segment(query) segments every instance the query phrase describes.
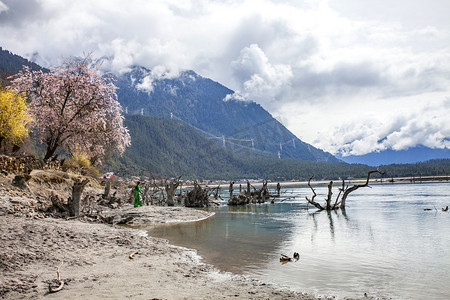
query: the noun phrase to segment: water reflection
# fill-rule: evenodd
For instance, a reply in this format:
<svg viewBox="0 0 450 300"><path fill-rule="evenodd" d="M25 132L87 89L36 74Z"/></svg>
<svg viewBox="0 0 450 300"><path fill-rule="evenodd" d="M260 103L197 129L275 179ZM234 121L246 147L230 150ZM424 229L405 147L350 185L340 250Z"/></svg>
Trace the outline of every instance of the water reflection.
<svg viewBox="0 0 450 300"><path fill-rule="evenodd" d="M248 268L264 265L268 258L269 253L273 253L278 245L283 241L284 235L279 233L284 231L286 226L283 222L272 222L267 218L269 211L269 206L260 206L250 205L243 207L224 207L215 210L215 217L197 222L182 224L171 224L152 226L146 228L151 236L157 236L166 238L178 245L197 249L199 254L208 262L213 264L224 270L243 274Z"/></svg>
<svg viewBox="0 0 450 300"><path fill-rule="evenodd" d="M445 234L450 230L450 213L423 210L430 207L444 207L450 203L449 184L393 185L378 185L373 189L358 190L348 200L346 210L326 211L308 210L306 204L299 200L309 193L308 189L294 188L285 195L292 200L270 204L212 208L216 213L214 217L200 222L149 227L149 234L166 238L175 244L196 249L205 260L224 270L254 276L265 281L287 286L302 291L317 292L345 297L360 297L365 293L391 298L424 299L447 299L450 289L446 282L450 275L450 236ZM300 261L281 265L279 258L282 253L290 256L295 252L300 253Z"/></svg>

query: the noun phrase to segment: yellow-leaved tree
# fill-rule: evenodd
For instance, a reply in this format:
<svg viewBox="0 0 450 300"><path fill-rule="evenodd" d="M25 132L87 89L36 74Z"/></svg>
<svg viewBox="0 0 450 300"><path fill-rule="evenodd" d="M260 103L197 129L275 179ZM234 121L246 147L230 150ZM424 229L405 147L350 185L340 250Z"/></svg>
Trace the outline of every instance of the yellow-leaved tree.
<svg viewBox="0 0 450 300"><path fill-rule="evenodd" d="M28 136L28 128L27 126L31 120L26 103L26 98L9 88L2 88L0 85L0 147L4 141L16 145Z"/></svg>

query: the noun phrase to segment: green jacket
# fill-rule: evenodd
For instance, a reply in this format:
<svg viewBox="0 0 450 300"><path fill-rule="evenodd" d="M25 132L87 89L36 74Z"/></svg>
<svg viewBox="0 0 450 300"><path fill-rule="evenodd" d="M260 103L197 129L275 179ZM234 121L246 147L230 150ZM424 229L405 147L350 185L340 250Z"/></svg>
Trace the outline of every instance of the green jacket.
<svg viewBox="0 0 450 300"><path fill-rule="evenodd" d="M134 189L134 193L135 199L139 200L137 199L139 199L139 195L141 194L141 190L140 185L136 185L136 187Z"/></svg>

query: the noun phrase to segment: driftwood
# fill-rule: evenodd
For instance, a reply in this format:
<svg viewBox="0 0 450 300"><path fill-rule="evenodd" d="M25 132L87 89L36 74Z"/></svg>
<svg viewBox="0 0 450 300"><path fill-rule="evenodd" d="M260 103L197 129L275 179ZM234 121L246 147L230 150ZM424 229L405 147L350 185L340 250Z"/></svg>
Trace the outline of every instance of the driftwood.
<svg viewBox="0 0 450 300"><path fill-rule="evenodd" d="M194 188L186 194L185 201L185 206L188 207L208 207L209 205L209 194L207 189L203 189L197 182L194 182Z"/></svg>
<svg viewBox="0 0 450 300"><path fill-rule="evenodd" d="M377 170L369 171L366 180L365 184L358 184L351 187L345 187L345 182L346 181L342 180L342 186L339 190L339 193L336 198L332 205L332 189L333 181L330 181L328 185L328 191L327 198L325 198L325 205L322 205L314 200L317 195L315 191L311 186L310 182L313 177L312 175L308 181L308 185L312 191L313 195L311 199L305 197L307 202L313 205L320 210L326 210L345 209L346 200L349 194L354 191L361 187L367 187L369 184L370 177L373 173L377 173L382 175L385 174ZM342 199L340 197L342 193Z"/></svg>
<svg viewBox="0 0 450 300"><path fill-rule="evenodd" d="M60 265L57 269L57 279L59 283L59 286L56 288L52 288L50 282L49 285L49 293L54 293L62 290L64 285L64 280L63 282L60 278L60 270L59 272L60 267L64 264L63 263L62 261Z"/></svg>
<svg viewBox="0 0 450 300"><path fill-rule="evenodd" d="M261 189L257 189L247 181L247 190L241 192L237 195L235 195L228 200L228 205L233 206L238 205L242 205L260 203L265 203L266 199L273 197L277 197L280 195L276 194L274 195L269 192L267 185L267 181L263 182ZM253 188L253 191L250 189Z"/></svg>
<svg viewBox="0 0 450 300"><path fill-rule="evenodd" d="M129 259L134 259L134 255L138 254L139 252L140 251L137 251L133 252L133 253L129 255Z"/></svg>
<svg viewBox="0 0 450 300"><path fill-rule="evenodd" d="M231 206L241 205L245 205L250 203L250 197L248 197L245 193L241 193L239 194L234 196L228 200L228 205Z"/></svg>

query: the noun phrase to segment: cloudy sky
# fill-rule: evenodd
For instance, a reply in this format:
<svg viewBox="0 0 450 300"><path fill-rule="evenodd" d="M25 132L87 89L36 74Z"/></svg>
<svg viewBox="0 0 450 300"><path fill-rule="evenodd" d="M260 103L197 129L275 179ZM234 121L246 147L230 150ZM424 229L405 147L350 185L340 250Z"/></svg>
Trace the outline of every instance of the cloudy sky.
<svg viewBox="0 0 450 300"><path fill-rule="evenodd" d="M419 145L435 148L450 148L450 1L446 0L168 0L0 0L0 46L47 67L58 63L62 57L77 56L92 52L94 57L107 57L111 59L110 67L118 72L136 64L174 74L183 69L191 69L201 75L215 80L236 91L239 97L259 103L302 140L334 154L362 154L385 149L405 149Z"/></svg>

